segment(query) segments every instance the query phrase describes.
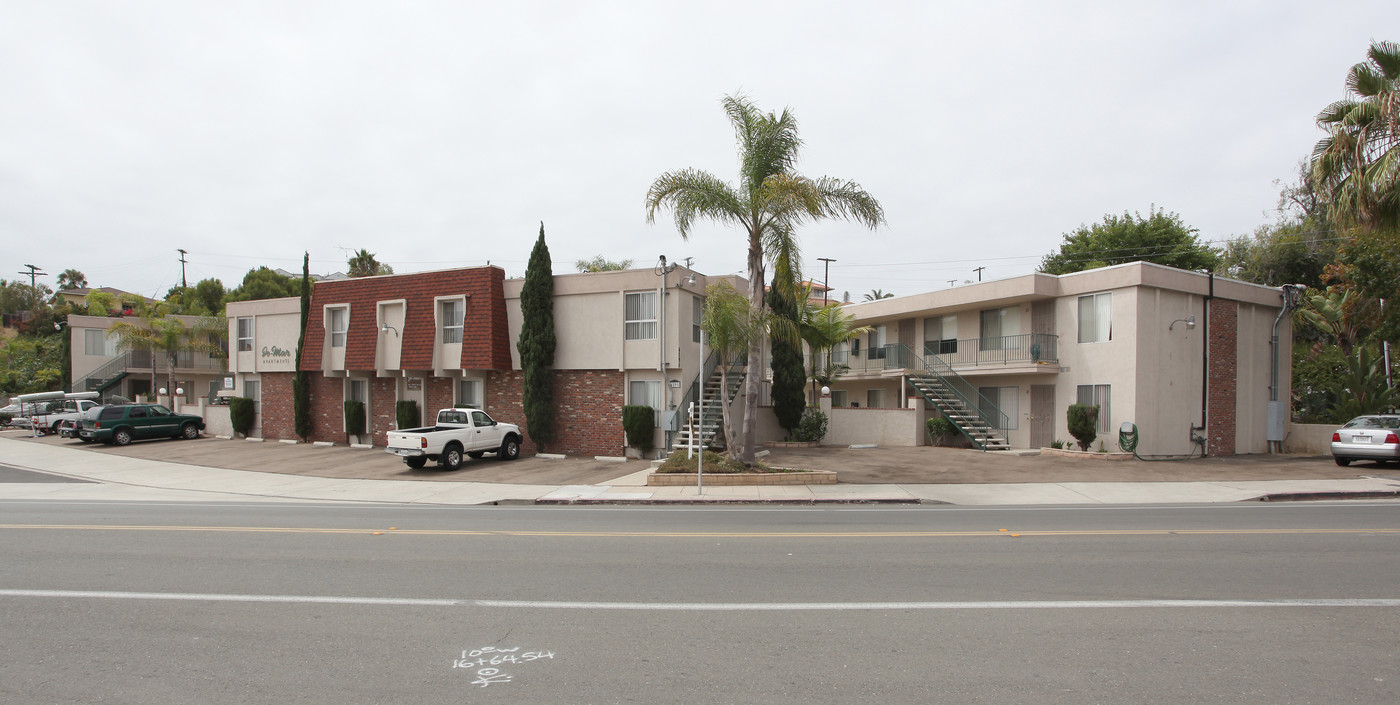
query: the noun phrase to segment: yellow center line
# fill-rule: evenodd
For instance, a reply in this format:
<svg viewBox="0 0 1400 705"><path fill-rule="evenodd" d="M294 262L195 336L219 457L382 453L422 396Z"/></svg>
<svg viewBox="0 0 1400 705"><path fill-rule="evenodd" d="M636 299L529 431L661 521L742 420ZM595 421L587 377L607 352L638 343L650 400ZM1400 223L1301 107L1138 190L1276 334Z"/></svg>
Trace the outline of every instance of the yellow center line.
<svg viewBox="0 0 1400 705"><path fill-rule="evenodd" d="M1400 534L1400 529L1319 529L1299 528L1277 529L1113 529L1085 530L991 530L969 531L731 532L571 531L379 529L358 528L202 526L44 524L0 524L0 530L12 529L102 531L261 533L283 533L375 535L553 537L592 538L926 538L962 538L995 536L1020 537L1221 535L1315 535Z"/></svg>

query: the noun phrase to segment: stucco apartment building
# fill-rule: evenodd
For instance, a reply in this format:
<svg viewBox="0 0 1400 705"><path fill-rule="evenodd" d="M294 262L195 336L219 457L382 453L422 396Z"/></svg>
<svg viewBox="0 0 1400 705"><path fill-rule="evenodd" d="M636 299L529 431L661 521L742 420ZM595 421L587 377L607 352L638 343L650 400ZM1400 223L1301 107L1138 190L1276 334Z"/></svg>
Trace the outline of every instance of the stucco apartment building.
<svg viewBox="0 0 1400 705"><path fill-rule="evenodd" d="M534 450L522 409L522 377L516 343L522 323L519 300L523 279L506 279L501 268L491 266L318 282L314 287L300 367L312 374L313 439L345 443L343 402L354 399L366 404L369 442L384 445L384 433L396 427L396 402L414 400L428 422L437 409L460 405L482 408L498 420L519 424L527 433L526 452ZM554 315L558 344L555 362L557 437L549 451L578 455L622 455L626 444L620 421L624 403L646 404L660 410L677 404L682 390L693 383L702 358L698 322L704 288L712 279L680 267L663 277L648 269L555 276ZM228 303L231 372L239 393L260 400L260 433L265 438L293 439L291 355L268 351L295 351L299 321L298 298ZM664 415L658 412L657 447L665 445Z"/></svg>
<svg viewBox="0 0 1400 705"><path fill-rule="evenodd" d="M1141 455L1187 455L1205 437L1209 454L1266 453L1271 397L1287 408L1290 374L1288 346L1278 354L1277 389L1271 391L1271 333L1277 321L1281 341L1292 339L1279 290L1145 263L1135 263L1061 276L1036 274L848 306L858 324L872 326L872 333L833 351L833 360L850 368L832 384L832 442L924 443L923 422L937 412L925 389L930 375L959 383L980 415L1000 419L998 431L1010 447L1038 447L1069 439L1065 408L1076 401L1100 405L1099 441L1114 450L1123 421L1137 425ZM516 342L522 325L519 300L523 279L505 279L502 269L490 266L316 283L300 366L311 373L315 440L345 442L343 404L351 398L366 403L369 441L382 446L385 432L395 427L395 402L415 400L427 420L436 409L460 404L481 407L497 419L526 426L521 404L521 376ZM575 455L621 455L625 449L620 410L625 403L657 408L656 447L666 447L670 409L685 409L710 371L699 325L705 287L719 280L680 267L663 277L650 269L554 276L558 439L547 450ZM260 399L262 437L293 439L291 391L300 302L291 299L229 303L230 372L240 393ZM769 409L759 419L759 435L767 441L782 438ZM742 292L742 279L726 277Z"/></svg>
<svg viewBox="0 0 1400 705"><path fill-rule="evenodd" d="M1058 438L1070 442L1066 410L1071 403L1099 404L1098 439L1107 450L1118 451L1119 429L1125 421L1137 426L1140 455L1182 455L1198 451L1195 439L1204 437L1208 454L1267 453L1269 440L1281 441L1290 397L1290 319L1282 315L1282 290L1140 262L1063 275L1034 274L848 306L858 323L874 328L870 335L834 350L833 359L851 369L833 384L833 408L925 407L913 376L930 372L962 379L971 403L1001 420L1003 437L1012 448L1045 447ZM1271 341L1276 322L1283 345L1276 353ZM1269 433L1270 400L1275 400L1275 430Z"/></svg>
<svg viewBox="0 0 1400 705"><path fill-rule="evenodd" d="M163 351L121 350L109 331L119 320L140 325L140 319L133 317L92 316L74 314L67 317L73 390L100 392L104 398L119 396L134 399L141 395L154 394L169 386L172 376L176 387L166 390L171 394L182 389L181 401L193 405L200 397L213 396L224 376L224 358L203 352L179 351L172 361ZM189 316L170 316L183 322L187 328L194 328L200 319ZM153 365L156 372L156 385L152 388L151 379Z"/></svg>

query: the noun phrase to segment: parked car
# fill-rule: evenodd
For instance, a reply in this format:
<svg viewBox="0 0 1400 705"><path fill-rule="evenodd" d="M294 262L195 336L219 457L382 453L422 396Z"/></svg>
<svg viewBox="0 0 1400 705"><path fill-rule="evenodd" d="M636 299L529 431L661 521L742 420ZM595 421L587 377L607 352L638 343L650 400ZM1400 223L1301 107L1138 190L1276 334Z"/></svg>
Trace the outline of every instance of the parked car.
<svg viewBox="0 0 1400 705"><path fill-rule="evenodd" d="M1333 434L1331 442L1331 451L1336 463L1341 466L1347 466L1354 460L1373 460L1380 463L1400 461L1400 417L1392 414L1359 416L1350 420Z"/></svg>
<svg viewBox="0 0 1400 705"><path fill-rule="evenodd" d="M79 436L84 441L96 441L123 446L137 439L166 437L192 439L197 438L206 425L201 417L187 414L176 414L160 404L124 404L104 406L83 418Z"/></svg>
<svg viewBox="0 0 1400 705"><path fill-rule="evenodd" d="M499 459L512 460L518 458L522 437L517 425L495 421L484 411L473 409L443 409L438 412L435 426L391 431L386 434L387 452L401 457L410 468L421 468L430 460L436 460L443 469L456 470L461 466L463 454L472 458L480 458L486 452L495 453Z"/></svg>

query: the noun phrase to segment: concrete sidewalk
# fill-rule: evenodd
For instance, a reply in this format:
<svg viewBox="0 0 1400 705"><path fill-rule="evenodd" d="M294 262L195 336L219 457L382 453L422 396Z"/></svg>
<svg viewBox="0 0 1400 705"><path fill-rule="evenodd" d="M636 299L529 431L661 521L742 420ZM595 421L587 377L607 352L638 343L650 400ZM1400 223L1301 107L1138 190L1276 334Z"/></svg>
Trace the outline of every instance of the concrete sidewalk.
<svg viewBox="0 0 1400 705"><path fill-rule="evenodd" d="M0 437L0 464L91 481L87 483L0 483L0 499L195 501L267 501L404 503L434 505L529 504L584 504L763 503L786 504L857 503L991 505L1135 504L1233 502L1265 498L1306 499L1346 496L1361 498L1400 498L1400 478L1378 476L1353 478L1166 482L1066 482L970 484L856 484L743 487L647 487L644 480L649 468L639 469L640 463L618 464L620 476L588 485L559 485L336 478L230 469L94 452L80 448Z"/></svg>

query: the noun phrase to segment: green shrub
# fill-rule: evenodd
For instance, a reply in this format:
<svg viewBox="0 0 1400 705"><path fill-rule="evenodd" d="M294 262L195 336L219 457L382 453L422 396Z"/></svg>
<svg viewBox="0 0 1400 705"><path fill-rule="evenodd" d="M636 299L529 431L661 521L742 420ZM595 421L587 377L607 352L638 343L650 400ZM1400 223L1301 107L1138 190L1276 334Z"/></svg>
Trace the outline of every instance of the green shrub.
<svg viewBox="0 0 1400 705"><path fill-rule="evenodd" d="M1067 442L1057 439L1051 442L1050 447L1054 449L1063 449L1067 446Z"/></svg>
<svg viewBox="0 0 1400 705"><path fill-rule="evenodd" d="M349 400L344 402L345 431L347 434L358 435L363 433L365 429L365 407L363 402L354 400Z"/></svg>
<svg viewBox="0 0 1400 705"><path fill-rule="evenodd" d="M420 417L418 405L415 400L401 400L396 403L396 420L398 429L408 429L420 426Z"/></svg>
<svg viewBox="0 0 1400 705"><path fill-rule="evenodd" d="M941 416L929 418L926 422L926 428L934 445L941 446L945 444L949 438L958 432L957 428L947 417Z"/></svg>
<svg viewBox="0 0 1400 705"><path fill-rule="evenodd" d="M13 415L8 413L0 413L0 426L4 426L9 425L13 418Z"/></svg>
<svg viewBox="0 0 1400 705"><path fill-rule="evenodd" d="M731 458L726 454L709 451L704 451L703 471L707 474L727 474L749 472L783 472L756 462L753 467L746 467L743 463ZM678 449L669 456L666 461L657 467L656 473L697 473L698 457L687 457L686 449Z"/></svg>
<svg viewBox="0 0 1400 705"><path fill-rule="evenodd" d="M253 428L255 420L255 403L251 398L241 397L234 397L229 399L229 413L231 425L235 434L246 436Z"/></svg>
<svg viewBox="0 0 1400 705"><path fill-rule="evenodd" d="M1100 408L1096 405L1073 404L1069 406L1067 412L1068 430L1075 439L1081 451L1088 451L1090 446L1097 437L1097 418Z"/></svg>
<svg viewBox="0 0 1400 705"><path fill-rule="evenodd" d="M804 412L795 434L797 441L802 442L812 442L819 441L826 435L828 428L828 416L815 407L808 407Z"/></svg>
<svg viewBox="0 0 1400 705"><path fill-rule="evenodd" d="M644 456L653 449L653 441L655 425L655 412L650 406L640 405L624 405L623 410L623 424L628 445L638 448Z"/></svg>

